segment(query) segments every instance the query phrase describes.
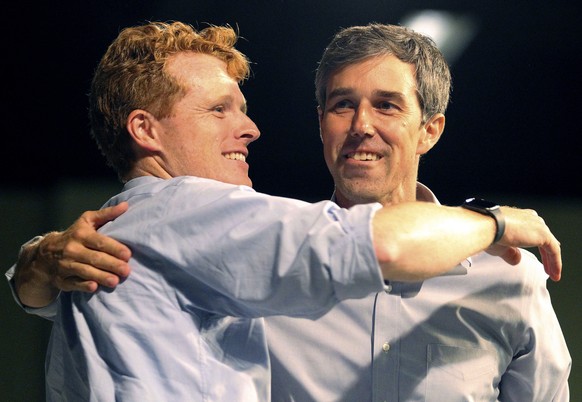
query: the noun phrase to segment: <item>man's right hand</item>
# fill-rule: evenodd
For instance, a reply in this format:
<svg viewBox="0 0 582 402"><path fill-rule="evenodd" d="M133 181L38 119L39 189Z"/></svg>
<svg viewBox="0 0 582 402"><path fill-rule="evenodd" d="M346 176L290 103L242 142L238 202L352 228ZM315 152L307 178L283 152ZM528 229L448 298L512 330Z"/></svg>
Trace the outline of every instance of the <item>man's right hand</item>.
<svg viewBox="0 0 582 402"><path fill-rule="evenodd" d="M86 211L65 232L53 232L48 234L40 241L23 248L17 263L14 278L16 291L21 302L28 307L44 307L53 301L58 294L59 290L93 292L101 285L113 288L119 283L120 279L129 275L130 271L128 263L132 253L128 247L109 237L99 234L96 230L106 223L116 218L126 211L128 207L126 203L96 211Z"/></svg>

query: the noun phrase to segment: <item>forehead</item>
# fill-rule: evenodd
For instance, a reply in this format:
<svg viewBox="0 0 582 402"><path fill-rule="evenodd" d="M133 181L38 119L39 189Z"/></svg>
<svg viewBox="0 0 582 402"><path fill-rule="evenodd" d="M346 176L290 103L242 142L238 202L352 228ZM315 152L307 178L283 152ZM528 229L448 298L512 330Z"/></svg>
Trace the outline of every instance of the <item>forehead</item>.
<svg viewBox="0 0 582 402"><path fill-rule="evenodd" d="M176 78L180 84L187 88L187 93L184 99L192 99L205 100L209 101L220 98L228 97L239 102L244 103L244 97L236 80L227 73L227 66L225 62L213 56L201 53L192 52L188 51L175 54L169 58L165 68L167 72Z"/></svg>
<svg viewBox="0 0 582 402"><path fill-rule="evenodd" d="M178 53L169 57L166 66L166 71L178 79L181 83L193 86L206 86L207 83L229 85L234 85L238 87L236 80L228 74L226 63L216 57L206 54L188 51Z"/></svg>
<svg viewBox="0 0 582 402"><path fill-rule="evenodd" d="M328 95L340 88L356 92L381 91L400 92L405 95L415 96L416 87L415 72L414 65L403 62L393 55L384 55L370 58L347 66L337 70L332 73L328 82L326 91Z"/></svg>

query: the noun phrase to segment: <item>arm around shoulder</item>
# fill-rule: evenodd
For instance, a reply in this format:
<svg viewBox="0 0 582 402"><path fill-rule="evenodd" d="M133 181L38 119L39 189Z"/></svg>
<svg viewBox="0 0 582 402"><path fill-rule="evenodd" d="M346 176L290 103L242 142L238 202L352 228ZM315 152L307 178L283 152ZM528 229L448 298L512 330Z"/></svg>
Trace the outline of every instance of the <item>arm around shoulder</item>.
<svg viewBox="0 0 582 402"><path fill-rule="evenodd" d="M380 208L373 217L372 226L375 251L385 279L408 281L422 280L444 273L468 257L491 247L497 232L496 219L465 208L444 206L426 202L407 202ZM505 230L497 245L509 248L522 247L538 247L544 267L551 279L556 281L560 279L562 266L560 245L543 220L534 211L506 207L502 207L505 223ZM496 253L504 258L518 263L519 256L515 253Z"/></svg>

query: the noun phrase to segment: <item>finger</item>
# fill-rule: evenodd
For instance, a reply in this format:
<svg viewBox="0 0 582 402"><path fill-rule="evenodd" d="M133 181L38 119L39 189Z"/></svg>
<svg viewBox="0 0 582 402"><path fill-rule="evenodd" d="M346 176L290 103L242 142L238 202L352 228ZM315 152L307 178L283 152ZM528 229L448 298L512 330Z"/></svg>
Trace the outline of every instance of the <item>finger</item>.
<svg viewBox="0 0 582 402"><path fill-rule="evenodd" d="M539 248L543 266L545 271L552 280L555 281L555 276L553 272L555 271L555 268L553 267L554 263L549 255L544 252L543 248Z"/></svg>
<svg viewBox="0 0 582 402"><path fill-rule="evenodd" d="M508 264L513 265L518 265L521 260L522 254L521 256L521 251L516 247L507 247L505 251L505 252L500 255Z"/></svg>
<svg viewBox="0 0 582 402"><path fill-rule="evenodd" d="M514 265L518 264L521 260L521 253L518 248L515 247L505 246L497 244L493 244L485 251L492 255L501 257L505 261L510 264Z"/></svg>
<svg viewBox="0 0 582 402"><path fill-rule="evenodd" d="M113 288L120 282L121 278L127 277L129 273L129 266L125 263L125 268L119 268L116 266L105 266L105 268L97 267L91 263L83 263L76 261L60 260L57 277L65 282L71 278L78 278L84 281L90 281L95 282L101 285Z"/></svg>
<svg viewBox="0 0 582 402"><path fill-rule="evenodd" d="M115 219L127 211L128 207L128 202L122 202L120 204L95 211L88 211L82 214L82 218L93 225L96 229L108 222Z"/></svg>
<svg viewBox="0 0 582 402"><path fill-rule="evenodd" d="M552 280L558 282L561 278L562 268L562 264L560 248L559 247L540 247L539 249L542 260L543 265L546 272Z"/></svg>
<svg viewBox="0 0 582 402"><path fill-rule="evenodd" d="M130 272L130 267L128 263L125 259L120 259L116 257L106 253L94 251L90 251L88 254L89 256L89 260L85 262L90 266L94 267L99 270L113 274L120 277L125 277L129 276Z"/></svg>
<svg viewBox="0 0 582 402"><path fill-rule="evenodd" d="M63 279L55 280L54 284L59 290L64 291L79 291L91 293L95 292L100 286L102 286L113 289L119 284L119 277L112 276L108 278L103 278L99 281L88 280L78 277L68 277Z"/></svg>
<svg viewBox="0 0 582 402"><path fill-rule="evenodd" d="M86 281L80 278L74 277L70 277L63 280L56 281L55 285L62 291L79 291L89 293L94 293L98 288L98 283L91 281Z"/></svg>
<svg viewBox="0 0 582 402"><path fill-rule="evenodd" d="M86 279L90 279L78 272L74 272L77 263L90 265L98 269L104 270L119 276L128 276L130 269L127 263L131 254L130 250L124 245L112 239L94 232L88 237L83 237L83 243L73 242L67 243L63 249L57 263L57 269L66 273L60 276L80 276ZM94 247L100 249L95 251Z"/></svg>
<svg viewBox="0 0 582 402"><path fill-rule="evenodd" d="M114 239L96 232L84 238L83 243L84 246L94 251L95 252L86 254L91 257L91 261L85 261L88 262L95 262L97 265L102 260L109 264L113 263L113 260L121 260L115 262L118 266L123 262L129 261L131 254L131 250L125 245Z"/></svg>

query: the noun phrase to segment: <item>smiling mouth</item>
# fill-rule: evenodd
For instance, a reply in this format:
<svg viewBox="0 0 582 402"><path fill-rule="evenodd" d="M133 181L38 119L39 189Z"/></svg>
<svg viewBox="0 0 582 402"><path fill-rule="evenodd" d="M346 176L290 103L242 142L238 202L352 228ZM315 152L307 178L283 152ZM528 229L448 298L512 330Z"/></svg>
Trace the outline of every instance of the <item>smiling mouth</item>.
<svg viewBox="0 0 582 402"><path fill-rule="evenodd" d="M222 155L227 159L232 160L242 161L244 162L246 161L246 157L244 154L237 152L229 152L231 153L226 153Z"/></svg>
<svg viewBox="0 0 582 402"><path fill-rule="evenodd" d="M382 156L375 153L365 152L352 152L345 155L346 159L352 159L360 161L376 161L381 160Z"/></svg>

